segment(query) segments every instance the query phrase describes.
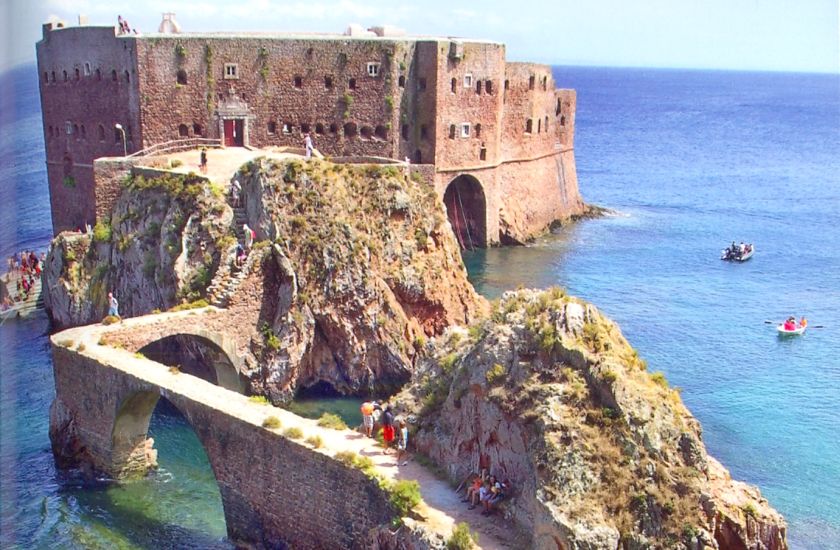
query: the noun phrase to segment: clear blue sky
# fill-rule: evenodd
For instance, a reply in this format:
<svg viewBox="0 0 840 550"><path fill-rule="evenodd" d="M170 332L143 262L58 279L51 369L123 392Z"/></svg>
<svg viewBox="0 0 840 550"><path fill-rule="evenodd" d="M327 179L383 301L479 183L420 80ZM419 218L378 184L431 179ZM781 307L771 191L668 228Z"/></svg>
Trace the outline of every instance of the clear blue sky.
<svg viewBox="0 0 840 550"><path fill-rule="evenodd" d="M3 0L0 16L0 69L34 60L34 44L40 37L40 24L53 14L75 25L77 13L88 14L91 24L111 24L119 13L142 31L156 30L162 11L174 11L184 31L237 30L341 32L352 21L363 25L394 24L412 33L484 38L506 42L509 59L561 64L769 70L840 73L840 4L839 0L552 0L539 2L507 0L416 0L409 2L394 0L137 0L129 2L85 0Z"/></svg>

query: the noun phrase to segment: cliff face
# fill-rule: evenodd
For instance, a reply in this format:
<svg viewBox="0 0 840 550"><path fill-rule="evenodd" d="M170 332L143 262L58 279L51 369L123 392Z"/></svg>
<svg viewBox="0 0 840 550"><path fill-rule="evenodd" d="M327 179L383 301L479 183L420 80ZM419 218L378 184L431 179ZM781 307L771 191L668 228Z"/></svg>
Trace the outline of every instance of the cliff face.
<svg viewBox="0 0 840 550"><path fill-rule="evenodd" d="M419 450L447 469L456 480L481 467L502 478L510 478L516 491L506 513L532 535L534 548L714 548L787 549L785 521L754 488L732 480L724 468L706 453L698 424L660 373L646 373L646 364L627 343L616 326L594 308L555 289L543 292L527 290L506 293L488 320L466 331L456 329L429 347L430 357L419 364L413 384L397 397L400 408L419 417L414 440Z"/></svg>
<svg viewBox="0 0 840 550"><path fill-rule="evenodd" d="M273 263L268 264L269 298L263 301L260 327L266 342L259 351L263 372L261 380L254 380L255 387L276 401L288 399L296 388L326 382L342 392L361 392L398 388L410 378L417 349L423 345L427 337L440 334L448 325L470 323L486 311L487 304L471 287L441 204L431 188L408 179L395 167L336 165L324 162L257 160L244 167L240 174L247 213L258 238L273 241Z"/></svg>
<svg viewBox="0 0 840 550"><path fill-rule="evenodd" d="M184 300L193 300L202 296L218 266L222 250L233 244L233 237L228 237L233 214L218 191L209 186L207 182L185 176L169 175L155 179L147 179L140 176L127 180L109 219L98 224L92 234L61 233L53 241L44 272L45 289L44 294L47 310L58 329L99 322L108 311L108 292L113 292L120 304L120 314L125 317L148 313L155 309L166 309Z"/></svg>

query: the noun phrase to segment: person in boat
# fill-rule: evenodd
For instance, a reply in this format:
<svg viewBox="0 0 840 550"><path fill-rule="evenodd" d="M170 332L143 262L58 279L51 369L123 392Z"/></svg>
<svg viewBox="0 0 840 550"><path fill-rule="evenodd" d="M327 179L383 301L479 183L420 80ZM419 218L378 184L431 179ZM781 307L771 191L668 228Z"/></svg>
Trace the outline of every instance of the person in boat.
<svg viewBox="0 0 840 550"><path fill-rule="evenodd" d="M799 325L800 328L804 328L807 327L808 320L807 322L807 320L804 316L800 318Z"/></svg>
<svg viewBox="0 0 840 550"><path fill-rule="evenodd" d="M784 330L787 331L792 331L796 330L796 326L795 317L791 316L785 322L783 326Z"/></svg>

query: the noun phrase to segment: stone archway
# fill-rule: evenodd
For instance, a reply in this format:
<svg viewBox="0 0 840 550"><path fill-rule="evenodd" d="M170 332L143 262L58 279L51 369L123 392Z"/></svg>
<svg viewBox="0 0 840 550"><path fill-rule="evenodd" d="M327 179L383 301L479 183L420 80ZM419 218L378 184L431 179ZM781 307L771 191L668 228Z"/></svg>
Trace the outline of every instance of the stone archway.
<svg viewBox="0 0 840 550"><path fill-rule="evenodd" d="M468 249L487 246L487 237L486 198L481 183L474 177L463 173L451 181L448 185L444 194L444 202L450 224L462 249Z"/></svg>
<svg viewBox="0 0 840 550"><path fill-rule="evenodd" d="M206 381L244 395L247 384L240 372L235 356L216 342L207 337L194 334L175 334L160 338L147 344L138 351L150 359L169 366L176 366L185 373L193 375Z"/></svg>

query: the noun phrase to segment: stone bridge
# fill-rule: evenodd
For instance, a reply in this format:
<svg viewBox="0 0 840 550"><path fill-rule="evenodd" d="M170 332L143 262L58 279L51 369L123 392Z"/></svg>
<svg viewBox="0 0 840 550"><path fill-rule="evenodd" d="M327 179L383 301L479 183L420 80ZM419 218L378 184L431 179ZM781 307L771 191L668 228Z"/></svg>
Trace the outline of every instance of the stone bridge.
<svg viewBox="0 0 840 550"><path fill-rule="evenodd" d="M212 328L226 319L218 309L207 309L159 314L127 319L117 325L78 327L52 335L56 397L50 412L50 439L59 467L80 467L83 471L120 480L141 477L156 466L156 452L147 433L152 414L161 396L177 408L193 428L205 450L220 490L229 539L239 546L262 548L389 548L396 544L388 527L394 515L386 490L362 472L334 458L341 450L372 458L377 473L385 479L418 479L425 502L415 509L421 522L406 521L443 540L456 522L468 520L482 535L482 548L504 548L493 533L497 523L468 512L449 487L415 462L398 467L393 454L384 455L372 440L350 430L331 430L279 408L249 400L245 395L151 360L136 351L175 334L188 335L218 349L234 374L238 366L236 339ZM282 425L278 430L262 426L268 417L276 417ZM284 430L298 428L304 437L295 439ZM322 440L319 446L305 441L315 435ZM218 379L232 380L227 374Z"/></svg>

